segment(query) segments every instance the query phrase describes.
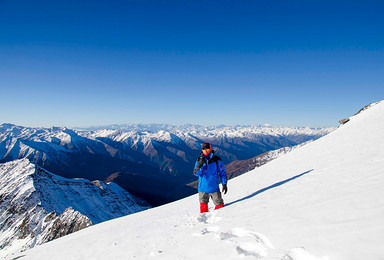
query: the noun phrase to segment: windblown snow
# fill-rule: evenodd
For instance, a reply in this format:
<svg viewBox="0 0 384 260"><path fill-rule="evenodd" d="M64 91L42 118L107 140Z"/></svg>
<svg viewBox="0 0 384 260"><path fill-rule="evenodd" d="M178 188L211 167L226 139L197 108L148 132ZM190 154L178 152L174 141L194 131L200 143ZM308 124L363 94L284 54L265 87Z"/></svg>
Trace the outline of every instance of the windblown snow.
<svg viewBox="0 0 384 260"><path fill-rule="evenodd" d="M210 203L210 213L199 214L199 204L197 195L166 205L96 225L25 252L20 259L231 259L255 259L308 260L316 259L371 260L384 259L384 199L384 149L384 102L379 102L349 119L350 121L333 132L319 139L274 160L263 166L229 181L228 192L224 197L226 206L222 209L214 211Z"/></svg>

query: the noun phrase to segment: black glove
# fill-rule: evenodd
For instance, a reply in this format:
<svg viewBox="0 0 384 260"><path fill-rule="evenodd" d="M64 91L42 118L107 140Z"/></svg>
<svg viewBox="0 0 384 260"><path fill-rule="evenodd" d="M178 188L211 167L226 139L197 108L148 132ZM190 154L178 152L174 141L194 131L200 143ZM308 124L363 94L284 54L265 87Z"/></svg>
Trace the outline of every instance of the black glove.
<svg viewBox="0 0 384 260"><path fill-rule="evenodd" d="M200 168L206 163L206 158L205 160L204 156L200 156L198 159L199 161L197 167Z"/></svg>
<svg viewBox="0 0 384 260"><path fill-rule="evenodd" d="M225 184L223 184L222 192L225 194L227 193L228 189L227 190L227 185Z"/></svg>
<svg viewBox="0 0 384 260"><path fill-rule="evenodd" d="M203 167L203 166L206 162L205 158L203 157L205 156L200 156L198 159L198 163L194 171L194 173L195 175L197 171L202 167Z"/></svg>

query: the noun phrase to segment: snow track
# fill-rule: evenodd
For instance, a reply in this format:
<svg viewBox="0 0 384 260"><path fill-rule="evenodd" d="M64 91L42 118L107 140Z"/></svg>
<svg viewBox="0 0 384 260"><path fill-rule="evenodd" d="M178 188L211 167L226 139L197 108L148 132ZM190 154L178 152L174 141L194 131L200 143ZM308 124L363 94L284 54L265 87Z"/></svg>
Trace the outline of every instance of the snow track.
<svg viewBox="0 0 384 260"><path fill-rule="evenodd" d="M205 236L219 244L222 243L224 247L231 248L232 255L227 257L235 259L238 257L245 257L261 259L299 260L328 260L328 257L324 257L318 258L310 254L303 248L294 248L288 251L276 249L266 236L257 232L245 229L240 227L236 227L229 229L220 225L220 210L215 211L211 211L207 213L200 214L195 221L186 226L194 227L200 229L198 233L193 233L193 236L197 237L201 236Z"/></svg>

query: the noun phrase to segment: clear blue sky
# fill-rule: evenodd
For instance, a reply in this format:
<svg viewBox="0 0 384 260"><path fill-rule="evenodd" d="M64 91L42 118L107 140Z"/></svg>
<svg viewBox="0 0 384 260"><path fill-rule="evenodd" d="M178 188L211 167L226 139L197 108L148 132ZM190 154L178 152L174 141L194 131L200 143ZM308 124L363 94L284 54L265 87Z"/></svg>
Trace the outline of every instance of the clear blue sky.
<svg viewBox="0 0 384 260"><path fill-rule="evenodd" d="M384 99L384 1L288 1L263 1L249 0L233 1L165 0L109 1L0 0L0 123L11 123L27 126L60 126L77 127L118 123L155 123L215 125L256 124L271 124L285 126L337 126L339 119L350 116L364 105Z"/></svg>

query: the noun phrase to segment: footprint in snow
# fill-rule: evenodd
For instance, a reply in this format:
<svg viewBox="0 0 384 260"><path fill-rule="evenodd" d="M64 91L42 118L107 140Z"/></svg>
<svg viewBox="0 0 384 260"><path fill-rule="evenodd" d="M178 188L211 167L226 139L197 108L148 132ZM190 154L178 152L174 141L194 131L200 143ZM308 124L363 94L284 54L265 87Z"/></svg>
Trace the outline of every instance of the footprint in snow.
<svg viewBox="0 0 384 260"><path fill-rule="evenodd" d="M267 256L270 249L274 249L268 239L264 236L258 233L252 231L248 231L240 228L235 228L226 232L222 232L217 235L220 240L229 240L234 244L237 254L246 256L250 256L263 257Z"/></svg>
<svg viewBox="0 0 384 260"><path fill-rule="evenodd" d="M220 229L221 228L217 226L213 226L211 227L205 228L200 231L200 233L198 233L192 234L195 236L199 236L208 234L212 233L216 234Z"/></svg>
<svg viewBox="0 0 384 260"><path fill-rule="evenodd" d="M212 224L220 221L221 219L221 218L216 216L216 212L206 212L208 213L204 213L200 214L198 218L197 217L198 222L206 224Z"/></svg>
<svg viewBox="0 0 384 260"><path fill-rule="evenodd" d="M322 257L318 258L311 255L302 248L295 248L288 251L274 248L268 239L268 238L261 234L256 232L246 230L242 228L234 228L227 231L223 232L221 226L211 225L218 222L222 219L216 215L217 211L212 211L201 214L192 221L194 227L200 224L209 225L208 227L206 226L198 233L192 234L195 236L200 236L209 234L213 234L219 241L224 241L229 244L232 244L234 249L234 254L241 257L248 256L263 259L294 260L329 260L329 257Z"/></svg>
<svg viewBox="0 0 384 260"><path fill-rule="evenodd" d="M150 256L155 256L159 255L163 253L163 251L159 250L157 251L152 251L150 254Z"/></svg>
<svg viewBox="0 0 384 260"><path fill-rule="evenodd" d="M249 256L263 257L268 255L268 250L273 248L271 244L267 238L262 235L255 232L249 231L239 228L235 228L230 230L226 232L220 232L221 228L218 226L211 226L203 228L199 233L192 234L195 236L200 236L209 234L213 234L221 241L226 241L231 243L234 245L235 251L238 255ZM199 214L196 222L203 224L213 224L218 222L222 219L217 216L217 211L210 211L210 212Z"/></svg>

